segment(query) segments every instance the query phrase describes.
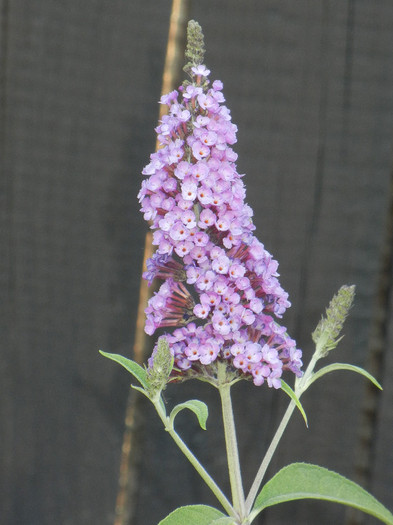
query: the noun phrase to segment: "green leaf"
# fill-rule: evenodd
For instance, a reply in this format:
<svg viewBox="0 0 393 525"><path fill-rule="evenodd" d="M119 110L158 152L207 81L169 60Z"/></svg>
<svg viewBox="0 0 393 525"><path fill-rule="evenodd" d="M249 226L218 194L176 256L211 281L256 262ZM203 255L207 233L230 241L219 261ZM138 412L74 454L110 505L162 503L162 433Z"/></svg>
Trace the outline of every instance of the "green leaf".
<svg viewBox="0 0 393 525"><path fill-rule="evenodd" d="M222 512L212 507L204 505L192 505L178 508L161 521L160 521L158 525L212 525L216 519L226 516Z"/></svg>
<svg viewBox="0 0 393 525"><path fill-rule="evenodd" d="M131 388L138 391L144 395L149 399L150 399L150 397L148 391L141 387L135 385L131 385Z"/></svg>
<svg viewBox="0 0 393 525"><path fill-rule="evenodd" d="M301 404L299 399L293 390L286 382L281 379L281 387L284 392L292 399L301 413L305 422L306 426L307 427L308 427L308 423L306 414Z"/></svg>
<svg viewBox="0 0 393 525"><path fill-rule="evenodd" d="M180 411L184 409L188 409L194 412L198 419L200 425L203 430L206 430L206 423L208 415L208 409L207 405L203 402L198 400L189 400L189 401L179 404L172 409L170 416L170 420L173 425L174 420L176 416Z"/></svg>
<svg viewBox="0 0 393 525"><path fill-rule="evenodd" d="M379 519L389 525L393 525L393 515L369 493L357 484L338 474L325 468L310 464L302 463L295 463L285 467L276 474L263 488L256 499L251 515L252 519L264 509L270 506L289 501L300 499L320 499L334 502L354 507Z"/></svg>
<svg viewBox="0 0 393 525"><path fill-rule="evenodd" d="M315 381L324 375L330 372L337 370L348 370L353 371L362 375L368 379L378 388L382 390L382 387L378 381L370 374L365 370L363 368L348 364L344 363L335 363L324 367L313 374L310 379L308 385L312 384Z"/></svg>
<svg viewBox="0 0 393 525"><path fill-rule="evenodd" d="M148 384L147 379L147 375L145 369L135 362L120 355L116 354L107 353L100 350L100 352L103 356L108 358L120 364L139 381L143 388L147 388Z"/></svg>

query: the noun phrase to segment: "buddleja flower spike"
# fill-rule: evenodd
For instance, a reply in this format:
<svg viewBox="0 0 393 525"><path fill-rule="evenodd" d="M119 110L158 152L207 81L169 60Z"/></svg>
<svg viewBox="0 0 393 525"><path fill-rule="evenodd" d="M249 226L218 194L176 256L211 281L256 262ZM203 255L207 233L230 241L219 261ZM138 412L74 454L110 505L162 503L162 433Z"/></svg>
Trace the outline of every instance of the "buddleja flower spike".
<svg viewBox="0 0 393 525"><path fill-rule="evenodd" d="M306 370L302 372L302 354L280 321L290 302L278 279L278 264L254 234L253 211L245 201L245 187L236 165L237 155L232 147L236 142L237 129L226 106L221 80L210 81L210 72L203 63L204 55L203 35L199 24L191 20L188 26L187 62L185 69L190 78L178 89L162 97L160 102L169 109L156 128L159 147L143 170L144 179L138 196L142 211L152 230L156 252L147 262L147 269L143 276L150 284L155 278L162 283L147 305L145 331L152 336L159 328L161 334L146 367L119 355L101 352L107 357L122 364L141 384L134 387L152 402L166 430L215 495L225 512L203 505L181 507L162 520L159 525L249 525L263 510L271 505L304 497L325 499L355 507L393 525L393 515L362 488L342 476L316 465L295 463L282 469L260 489L265 473L293 411L298 407L307 425L306 415L299 399L315 380L334 370L346 369L360 373L380 387L377 381L361 368L339 362L315 371L315 364L337 346L343 325L354 297L354 287L344 286L333 299L313 335L316 350ZM174 407L168 416L162 393L169 382L197 378L213 385L220 394L231 495L231 502L175 430L174 423L177 414L184 409L190 410L197 416L201 429L206 429L208 410L206 404L198 400L191 400ZM246 498L244 494L230 391L232 385L242 379L277 389L281 387L292 399L261 464ZM295 374L294 390L281 378L284 370Z"/></svg>

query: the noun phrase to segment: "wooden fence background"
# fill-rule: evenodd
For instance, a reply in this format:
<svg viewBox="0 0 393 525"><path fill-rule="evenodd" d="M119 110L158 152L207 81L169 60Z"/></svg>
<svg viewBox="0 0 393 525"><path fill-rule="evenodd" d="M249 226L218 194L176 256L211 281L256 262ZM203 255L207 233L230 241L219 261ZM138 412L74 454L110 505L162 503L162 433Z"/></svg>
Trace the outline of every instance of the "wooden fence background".
<svg viewBox="0 0 393 525"><path fill-rule="evenodd" d="M125 414L130 379L123 370L98 355L99 348L132 356L145 227L135 198L142 179L140 173L155 145L154 135L171 7L170 0L0 0L1 294L0 411L0 522L5 525L108 525L114 522ZM381 394L370 388L360 376L342 372L325 378L303 397L310 425L308 431L296 414L268 474L295 460L318 463L359 481L393 510L393 355L392 282L393 2L389 0L190 0L190 16L201 23L206 37L208 66L223 83L228 106L239 129L237 149L239 171L246 173L247 201L254 209L258 237L280 262L281 281L293 304L284 321L309 360L312 350L310 334L328 302L342 283L357 284L356 303L345 329L346 337L330 359L366 366L385 386ZM128 525L154 525L179 504L215 503L162 429L152 408L141 400L138 415L139 438L133 452L136 480ZM238 431L247 487L287 402L284 394L243 384L235 388ZM207 434L199 430L191 414L179 417L178 428L227 488L216 393L202 385L190 383L168 389L168 403L198 396L211 404ZM273 507L257 520L259 525L374 524L376 520L351 514L338 505L307 501Z"/></svg>

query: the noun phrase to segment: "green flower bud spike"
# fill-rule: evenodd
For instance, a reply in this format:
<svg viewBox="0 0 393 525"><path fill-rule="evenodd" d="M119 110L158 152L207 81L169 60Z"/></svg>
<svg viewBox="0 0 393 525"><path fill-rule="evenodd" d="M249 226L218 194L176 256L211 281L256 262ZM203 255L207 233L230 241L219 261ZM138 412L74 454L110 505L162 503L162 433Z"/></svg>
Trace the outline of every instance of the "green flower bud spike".
<svg viewBox="0 0 393 525"><path fill-rule="evenodd" d="M339 337L346 318L352 305L355 293L355 286L344 285L339 290L332 298L326 311L326 316L321 318L316 328L312 334L312 338L316 346L315 351L303 376L295 380L295 392L298 397L309 387L311 383L329 371L329 367L325 367L318 372L314 373L315 366L318 360L324 357L337 346L342 337ZM336 370L338 365L341 369L342 364L334 364Z"/></svg>
<svg viewBox="0 0 393 525"><path fill-rule="evenodd" d="M326 317L322 317L315 330L312 334L312 338L316 346L316 352L318 359L326 356L330 351L334 349L342 338L339 336L354 299L355 293L355 286L343 285L332 299L326 311Z"/></svg>
<svg viewBox="0 0 393 525"><path fill-rule="evenodd" d="M315 351L303 376L295 380L295 393L299 398L310 385L318 379L330 372L340 370L350 370L362 375L368 379L378 388L383 389L374 377L362 368L350 364L342 363L334 363L326 366L314 372L315 365L319 359L326 357L328 353L336 347L343 336L339 337L345 321L353 302L355 293L355 286L344 285L332 299L326 311L326 317L322 317L316 328L312 334L312 338L316 346Z"/></svg>
<svg viewBox="0 0 393 525"><path fill-rule="evenodd" d="M153 363L147 370L147 379L149 396L151 399L160 395L162 391L166 388L173 366L174 359L170 351L166 337L161 337L158 341L156 354L152 357Z"/></svg>
<svg viewBox="0 0 393 525"><path fill-rule="evenodd" d="M185 56L188 61L183 69L188 75L192 77L191 70L192 67L197 66L203 64L205 51L204 38L201 27L195 20L189 20L187 28L187 44L185 54Z"/></svg>

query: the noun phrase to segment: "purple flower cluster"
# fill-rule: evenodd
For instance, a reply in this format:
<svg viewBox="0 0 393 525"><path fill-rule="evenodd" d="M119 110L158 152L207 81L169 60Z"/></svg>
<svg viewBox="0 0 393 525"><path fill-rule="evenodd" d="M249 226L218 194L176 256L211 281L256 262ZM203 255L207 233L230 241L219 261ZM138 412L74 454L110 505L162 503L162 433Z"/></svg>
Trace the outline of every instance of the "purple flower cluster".
<svg viewBox="0 0 393 525"><path fill-rule="evenodd" d="M192 68L193 82L162 97L161 103L168 105L168 114L164 116L156 129L160 147L142 173L147 176L138 195L144 218L150 222L157 251L148 262L144 278L151 282L155 277L165 281L150 300L146 310L147 318L145 330L150 336L160 327L176 327L172 334L166 334L178 373L188 370L197 372L218 360L226 360L231 367L260 385L266 381L270 387L280 388L282 371L288 369L300 376L302 363L300 350L275 319L280 318L289 306L288 295L279 284L277 270L278 264L253 234L252 210L245 202L245 187L235 165L237 155L231 147L236 141L237 128L231 121L230 112L224 104L221 81L215 80L209 89L208 70L202 65Z"/></svg>

